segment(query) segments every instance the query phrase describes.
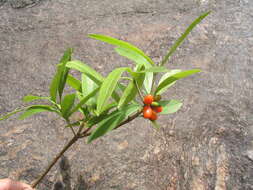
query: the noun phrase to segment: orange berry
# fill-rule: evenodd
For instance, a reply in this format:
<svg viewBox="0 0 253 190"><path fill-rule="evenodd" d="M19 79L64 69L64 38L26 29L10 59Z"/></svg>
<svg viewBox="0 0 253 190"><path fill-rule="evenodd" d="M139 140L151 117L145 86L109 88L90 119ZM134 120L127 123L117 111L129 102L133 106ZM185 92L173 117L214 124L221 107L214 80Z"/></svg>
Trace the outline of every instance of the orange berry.
<svg viewBox="0 0 253 190"><path fill-rule="evenodd" d="M145 103L143 104L149 105L154 101L154 97L153 96L149 94L150 95L147 95L145 96L143 102Z"/></svg>
<svg viewBox="0 0 253 190"><path fill-rule="evenodd" d="M156 112L154 111L152 111L152 114L150 118L148 118L152 121L158 120L157 119L158 117Z"/></svg>
<svg viewBox="0 0 253 190"><path fill-rule="evenodd" d="M145 118L149 118L147 119L151 118L151 117L153 113L153 111L150 106L144 106L143 111L143 117Z"/></svg>
<svg viewBox="0 0 253 190"><path fill-rule="evenodd" d="M163 112L161 111L163 110L162 106L156 106L151 108L156 112L157 113Z"/></svg>

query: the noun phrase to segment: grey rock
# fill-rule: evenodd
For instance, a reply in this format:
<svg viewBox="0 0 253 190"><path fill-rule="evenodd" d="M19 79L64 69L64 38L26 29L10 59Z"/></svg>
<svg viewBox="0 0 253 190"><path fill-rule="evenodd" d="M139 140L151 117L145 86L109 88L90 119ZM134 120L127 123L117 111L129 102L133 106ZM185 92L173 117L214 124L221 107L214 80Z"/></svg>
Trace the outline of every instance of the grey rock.
<svg viewBox="0 0 253 190"><path fill-rule="evenodd" d="M18 9L30 7L37 5L38 3L42 1L43 0L9 0L10 4L13 9Z"/></svg>
<svg viewBox="0 0 253 190"><path fill-rule="evenodd" d="M253 150L249 150L246 152L246 156L252 161L253 161Z"/></svg>

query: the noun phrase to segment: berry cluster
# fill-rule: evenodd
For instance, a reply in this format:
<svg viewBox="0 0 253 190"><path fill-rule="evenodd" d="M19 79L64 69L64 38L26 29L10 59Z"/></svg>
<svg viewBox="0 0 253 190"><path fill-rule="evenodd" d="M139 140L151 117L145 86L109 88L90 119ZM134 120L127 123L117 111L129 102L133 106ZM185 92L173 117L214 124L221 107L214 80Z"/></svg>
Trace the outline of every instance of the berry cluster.
<svg viewBox="0 0 253 190"><path fill-rule="evenodd" d="M155 98L151 95L147 95L144 97L143 104L144 102L143 111L143 117L151 120L152 121L158 120L156 119L158 118L157 113L163 112L162 111L162 106L161 106L156 102L154 101L158 101L162 98L159 96L155 97Z"/></svg>

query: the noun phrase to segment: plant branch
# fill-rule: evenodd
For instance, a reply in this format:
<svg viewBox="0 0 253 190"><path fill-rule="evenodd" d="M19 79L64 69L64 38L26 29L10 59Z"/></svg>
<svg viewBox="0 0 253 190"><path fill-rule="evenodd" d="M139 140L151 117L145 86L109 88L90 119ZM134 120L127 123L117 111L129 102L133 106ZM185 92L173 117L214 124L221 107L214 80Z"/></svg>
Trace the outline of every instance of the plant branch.
<svg viewBox="0 0 253 190"><path fill-rule="evenodd" d="M46 169L41 175L41 176L32 183L32 188L35 188L47 174L50 170L67 150L80 138L86 137L90 135L92 133L88 131L93 127L91 127L86 129L82 132L81 132L85 124L84 121L80 126L80 127L77 133L76 134L64 147L56 156ZM141 114L141 111L139 111L133 115L129 117L118 125L115 129L116 129L130 122L136 118Z"/></svg>
<svg viewBox="0 0 253 190"><path fill-rule="evenodd" d="M74 135L75 136L76 136L76 132L74 130L72 126L70 126L71 130Z"/></svg>
<svg viewBox="0 0 253 190"><path fill-rule="evenodd" d="M81 132L85 124L85 122L82 122L80 126L79 127L77 134L80 135Z"/></svg>
<svg viewBox="0 0 253 190"><path fill-rule="evenodd" d="M73 128L68 119L65 121L67 122L67 126L69 126L74 136L76 136L76 133Z"/></svg>
<svg viewBox="0 0 253 190"><path fill-rule="evenodd" d="M64 147L56 156L46 169L39 178L34 181L31 186L33 187L31 188L35 188L46 175L55 164L62 155L80 138L81 137L77 136L74 136Z"/></svg>
<svg viewBox="0 0 253 190"><path fill-rule="evenodd" d="M119 124L115 129L116 129L130 122L138 117L142 112L143 111L139 111L133 115L129 117L124 121Z"/></svg>

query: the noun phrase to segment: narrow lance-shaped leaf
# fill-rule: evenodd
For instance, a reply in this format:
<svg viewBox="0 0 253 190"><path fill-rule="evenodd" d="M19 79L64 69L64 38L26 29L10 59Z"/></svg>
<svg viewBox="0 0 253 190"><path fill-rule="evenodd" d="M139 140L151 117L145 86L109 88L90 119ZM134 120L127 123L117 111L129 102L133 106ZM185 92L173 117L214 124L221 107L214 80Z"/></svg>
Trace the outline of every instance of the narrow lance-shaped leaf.
<svg viewBox="0 0 253 190"><path fill-rule="evenodd" d="M61 74L60 69L61 71L61 68L58 64L57 69L57 71L53 79L52 80L50 87L50 96L52 101L56 103L58 89L60 81Z"/></svg>
<svg viewBox="0 0 253 190"><path fill-rule="evenodd" d="M123 72L126 71L126 68L118 68L111 72L108 76L104 81L101 86L98 96L97 105L97 112L98 114L102 113L107 102L111 96L117 85L118 81L120 78Z"/></svg>
<svg viewBox="0 0 253 190"><path fill-rule="evenodd" d="M86 74L91 79L96 83L99 85L100 85L104 78L97 72L86 64L83 63L83 62L76 60L72 61L71 61L66 64L66 67L77 70L81 72Z"/></svg>
<svg viewBox="0 0 253 190"><path fill-rule="evenodd" d="M145 74L145 78L143 84L147 94L150 94L152 89L153 77L154 74L151 72L146 72ZM151 67L152 66L147 66L146 64L145 68L147 68L147 69Z"/></svg>
<svg viewBox="0 0 253 190"><path fill-rule="evenodd" d="M61 103L61 111L62 115L65 119L69 118L67 117L71 109L74 104L75 98L76 95L74 94L69 94L65 96Z"/></svg>
<svg viewBox="0 0 253 190"><path fill-rule="evenodd" d="M64 87L65 87L66 82L69 71L69 68L66 68L66 63L69 61L71 61L71 57L73 52L73 49L72 48L68 48L64 53L64 54L60 61L61 67L61 72L60 81L58 89L60 99L61 99Z"/></svg>
<svg viewBox="0 0 253 190"><path fill-rule="evenodd" d="M160 80L158 84L158 85L162 83L164 80L177 73L181 72L181 70L175 69L173 70L171 70L163 75ZM166 86L165 86L160 90L156 92L156 94L160 94L161 95L163 93L169 88L177 82L175 81L171 83Z"/></svg>
<svg viewBox="0 0 253 190"><path fill-rule="evenodd" d="M80 102L69 112L68 116L69 116L75 112L80 108L82 107L80 106L82 106L92 97L96 95L96 94L99 90L99 88L96 88L96 89L91 92L91 93L84 97L82 98L84 99L80 100Z"/></svg>
<svg viewBox="0 0 253 190"><path fill-rule="evenodd" d="M210 12L211 11L207 12L201 15L195 20L190 25L185 31L177 40L169 50L165 57L164 58L161 63L161 67L162 66L167 62L169 58L176 50L181 44L188 35L196 25L202 21Z"/></svg>
<svg viewBox="0 0 253 190"><path fill-rule="evenodd" d="M0 121L7 119L13 115L20 112L25 111L23 110L27 109L27 107L24 108L16 109L15 110L8 113L4 115L0 116Z"/></svg>
<svg viewBox="0 0 253 190"><path fill-rule="evenodd" d="M30 95L25 96L23 98L23 102L30 102L36 100L44 100L42 99L48 100L51 98L49 97L45 97Z"/></svg>
<svg viewBox="0 0 253 190"><path fill-rule="evenodd" d="M135 52L128 49L123 48L119 47L115 48L115 50L118 54L127 58L131 60L138 65L144 65L145 68L148 69L153 66L144 58L144 57ZM146 72L144 82L143 84L147 94L151 92L152 83L153 79L153 73L151 72Z"/></svg>
<svg viewBox="0 0 253 190"><path fill-rule="evenodd" d="M123 121L129 116L137 112L141 108L140 105L134 104L132 104L122 108L121 110L117 110L111 113L101 120L102 121L98 123L98 126L92 133L88 138L88 143L107 133L115 128Z"/></svg>
<svg viewBox="0 0 253 190"><path fill-rule="evenodd" d="M57 114L57 111L52 107L48 105L34 105L29 107L19 116L19 120L20 118L21 120L31 116L38 113L47 111L50 112L56 112Z"/></svg>
<svg viewBox="0 0 253 190"><path fill-rule="evenodd" d="M57 65L57 70L55 75L53 79L52 80L50 87L50 96L52 101L56 103L57 97L57 92L59 93L59 97L61 97L62 92L65 85L66 79L64 78L68 76L67 75L68 72L65 67L67 62L66 60L67 60L71 59L72 49L68 49L64 54L61 60L60 64Z"/></svg>
<svg viewBox="0 0 253 190"><path fill-rule="evenodd" d="M97 124L109 116L108 115L107 113L102 113L102 114L98 116L94 116L90 119L87 121L86 126L88 128L89 128ZM111 103L113 104L109 104L107 107L107 109L110 109L117 106L117 104L115 103Z"/></svg>
<svg viewBox="0 0 253 190"><path fill-rule="evenodd" d="M181 79L193 74L200 72L202 70L196 69L192 69L194 70L183 71L175 74L171 76L170 76L164 80L164 81L159 84L155 92L155 94L160 91L164 88L165 88L170 84L177 80Z"/></svg>
<svg viewBox="0 0 253 190"><path fill-rule="evenodd" d="M137 84L140 89L141 89L142 86L144 81L145 75L145 73L138 73L138 76L134 78L134 80L129 83L127 87L124 91L118 104L118 108L120 108L124 106L130 102L135 98L137 93L138 93Z"/></svg>
<svg viewBox="0 0 253 190"><path fill-rule="evenodd" d="M82 93L84 97L88 95L91 92L99 86L85 74L82 74ZM96 103L96 96L93 96L95 97L91 97L87 102L87 105L92 105Z"/></svg>
<svg viewBox="0 0 253 190"><path fill-rule="evenodd" d="M118 40L118 39L103 35L97 34L90 34L89 37L95 39L108 43L112 45L114 45L125 49L128 50L135 52L137 54L138 54L147 60L150 64L154 65L153 61L141 50L135 46L127 42L120 40Z"/></svg>
<svg viewBox="0 0 253 190"><path fill-rule="evenodd" d="M155 67L150 67L145 69L141 71L138 72L142 73L151 72L153 73L168 72L170 71L167 69L168 68L157 66L153 66Z"/></svg>
<svg viewBox="0 0 253 190"><path fill-rule="evenodd" d="M72 76L73 75L68 74L67 79L67 81L66 81L68 85L75 89L76 90L80 92L82 92L81 83L79 80Z"/></svg>
<svg viewBox="0 0 253 190"><path fill-rule="evenodd" d="M150 65L151 67L151 65L143 56L138 53L136 53L136 52L125 48L117 47L116 49L115 47L115 51L120 55L129 59L135 63L136 64Z"/></svg>
<svg viewBox="0 0 253 190"><path fill-rule="evenodd" d="M160 101L159 104L163 107L163 111L159 114L171 114L176 112L181 108L182 104L180 101L176 100L172 100L168 101Z"/></svg>
<svg viewBox="0 0 253 190"><path fill-rule="evenodd" d="M99 86L101 85L104 79L100 74L93 69L87 65L81 62L82 61L75 61L71 61L67 63L66 67L67 67L78 70L79 71L83 73L84 73ZM113 92L112 97L117 101L119 101L120 97L119 96L116 92Z"/></svg>

